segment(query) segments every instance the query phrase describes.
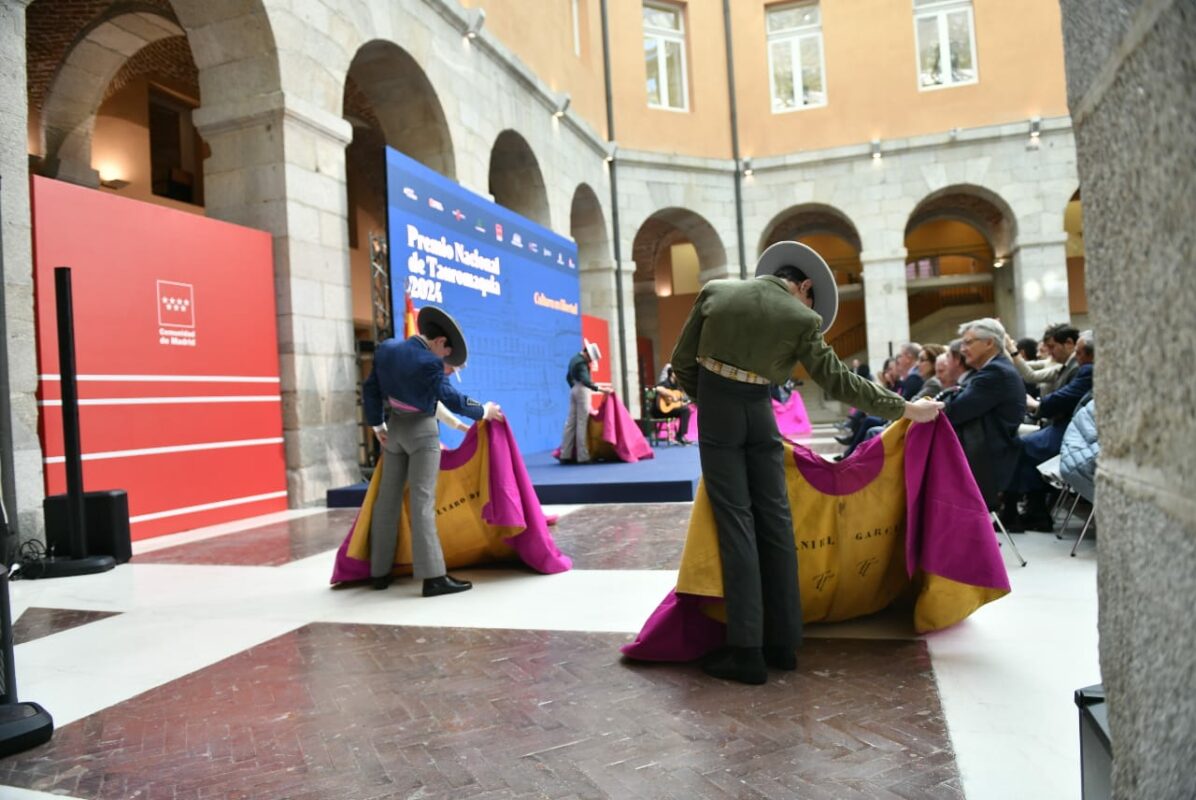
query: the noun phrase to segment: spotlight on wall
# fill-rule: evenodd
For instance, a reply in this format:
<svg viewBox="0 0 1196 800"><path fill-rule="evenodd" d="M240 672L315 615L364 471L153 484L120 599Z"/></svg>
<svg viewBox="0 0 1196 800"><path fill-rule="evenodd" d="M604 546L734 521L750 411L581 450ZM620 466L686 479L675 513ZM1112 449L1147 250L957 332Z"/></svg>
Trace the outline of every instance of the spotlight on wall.
<svg viewBox="0 0 1196 800"><path fill-rule="evenodd" d="M1036 116L1031 118L1029 123L1030 139L1039 139L1041 132L1041 118Z"/></svg>
<svg viewBox="0 0 1196 800"><path fill-rule="evenodd" d="M881 148L879 139L873 139L871 142L871 157L875 160L880 160L882 157Z"/></svg>
<svg viewBox="0 0 1196 800"><path fill-rule="evenodd" d="M556 96L556 101L553 114L555 118L559 119L564 116L571 104L571 96L567 93L562 93Z"/></svg>
<svg viewBox="0 0 1196 800"><path fill-rule="evenodd" d="M1006 263L1006 259L1002 257L999 257L994 260L992 265L994 269L999 269L1003 267Z"/></svg>
<svg viewBox="0 0 1196 800"><path fill-rule="evenodd" d="M617 143L613 142L609 142L607 146L607 153L604 160L608 163L614 162L618 148Z"/></svg>
<svg viewBox="0 0 1196 800"><path fill-rule="evenodd" d="M467 26L465 32L465 37L469 39L476 39L485 22L485 12L483 8L479 7L468 10L467 14Z"/></svg>
<svg viewBox="0 0 1196 800"><path fill-rule="evenodd" d="M747 157L742 160L742 173L744 177L751 177L754 173L752 158Z"/></svg>

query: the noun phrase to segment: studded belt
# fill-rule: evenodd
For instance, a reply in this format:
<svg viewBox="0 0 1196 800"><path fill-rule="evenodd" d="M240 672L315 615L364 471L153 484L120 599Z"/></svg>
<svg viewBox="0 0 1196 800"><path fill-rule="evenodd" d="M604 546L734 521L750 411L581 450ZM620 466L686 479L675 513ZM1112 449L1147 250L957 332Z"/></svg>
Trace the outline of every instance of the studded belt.
<svg viewBox="0 0 1196 800"><path fill-rule="evenodd" d="M769 380L753 372L730 365L709 357L698 357L697 363L714 374L737 382L761 385L770 384Z"/></svg>

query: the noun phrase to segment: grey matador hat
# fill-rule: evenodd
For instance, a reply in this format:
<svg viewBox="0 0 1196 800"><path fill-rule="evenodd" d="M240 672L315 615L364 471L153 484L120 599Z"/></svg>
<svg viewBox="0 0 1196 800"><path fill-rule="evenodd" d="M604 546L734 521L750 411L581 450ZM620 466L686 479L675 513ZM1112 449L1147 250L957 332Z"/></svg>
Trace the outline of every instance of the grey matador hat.
<svg viewBox="0 0 1196 800"><path fill-rule="evenodd" d="M462 330L453 318L440 308L433 306L425 306L419 310L417 318L417 328L420 334L429 339L444 336L452 352L443 360L451 366L458 367L465 364L467 356L467 344Z"/></svg>
<svg viewBox="0 0 1196 800"><path fill-rule="evenodd" d="M778 268L788 265L795 267L813 281L814 304L813 309L822 319L821 331L825 333L832 325L837 315L838 307L838 290L833 274L825 261L816 251L804 244L791 241L782 241L769 246L760 257L757 263L755 276L772 275Z"/></svg>

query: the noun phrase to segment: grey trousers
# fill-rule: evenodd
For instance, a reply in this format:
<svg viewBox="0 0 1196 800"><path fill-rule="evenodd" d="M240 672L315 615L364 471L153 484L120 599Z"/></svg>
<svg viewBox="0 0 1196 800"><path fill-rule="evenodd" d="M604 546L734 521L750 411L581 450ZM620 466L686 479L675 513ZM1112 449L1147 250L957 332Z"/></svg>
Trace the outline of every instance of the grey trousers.
<svg viewBox="0 0 1196 800"><path fill-rule="evenodd" d="M705 488L713 509L722 568L727 623L726 644L738 647L783 646L796 648L802 637L802 620L793 527L785 480L784 453L767 386L735 382L700 368L698 383L698 400L701 411L699 446Z"/></svg>
<svg viewBox="0 0 1196 800"><path fill-rule="evenodd" d="M390 574L393 568L402 502L405 486L410 488L413 564L414 578L419 579L438 577L447 573L436 526L435 511L436 486L440 468L439 430L435 417L418 414L392 414L388 424L387 440L383 448L383 475L374 507L370 531L371 553L371 577L382 577Z"/></svg>
<svg viewBox="0 0 1196 800"><path fill-rule="evenodd" d="M592 391L582 383L575 383L570 392L570 408L560 447L560 459L575 459L579 462L585 462L590 460L587 443L588 424Z"/></svg>

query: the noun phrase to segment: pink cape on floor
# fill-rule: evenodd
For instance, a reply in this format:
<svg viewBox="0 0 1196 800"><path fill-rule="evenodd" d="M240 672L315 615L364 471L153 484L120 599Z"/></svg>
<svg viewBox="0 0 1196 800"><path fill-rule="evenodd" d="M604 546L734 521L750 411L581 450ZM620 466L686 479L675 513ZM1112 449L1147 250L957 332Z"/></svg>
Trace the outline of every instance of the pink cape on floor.
<svg viewBox="0 0 1196 800"><path fill-rule="evenodd" d="M502 538L502 542L526 565L541 573L557 573L571 569L572 561L557 548L548 529L548 524L509 425L505 422L475 423L459 447L441 454L441 470L454 470L463 466L477 455L481 435L488 437L488 468L478 471L488 477L488 501L479 510L482 523L496 528L519 529L520 533ZM331 583L364 580L370 577L370 560L352 557L347 551L356 537L368 537L368 530L357 530L367 506L363 507L337 553ZM440 534L447 558L451 547L452 530L441 530ZM367 501L372 502L371 496L367 494Z"/></svg>

